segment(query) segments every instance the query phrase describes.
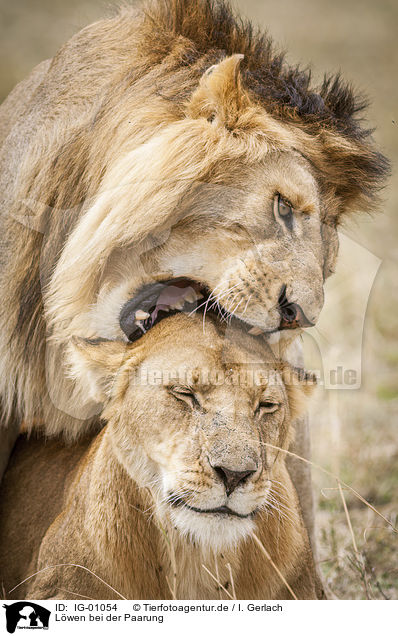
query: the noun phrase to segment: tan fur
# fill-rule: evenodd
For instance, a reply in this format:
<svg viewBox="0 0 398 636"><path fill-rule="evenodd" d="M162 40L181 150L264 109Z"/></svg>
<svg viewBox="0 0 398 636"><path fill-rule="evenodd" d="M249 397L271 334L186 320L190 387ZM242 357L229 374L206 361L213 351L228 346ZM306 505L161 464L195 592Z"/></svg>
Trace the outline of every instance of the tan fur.
<svg viewBox="0 0 398 636"><path fill-rule="evenodd" d="M70 440L100 427L98 402L84 395L87 377L72 383L67 372L69 361L66 351L70 336L122 338L118 320L121 307L144 283L185 275L207 284L224 308L265 331L279 327L278 296L284 284L290 301L300 303L309 319L316 321L323 302L323 281L333 270L338 248L336 227L348 211L371 208L388 167L355 117L362 108L350 89L337 78L329 78L319 87L311 87L309 74L287 66L266 37L241 20L220 0L159 0L141 8L127 8L80 31L15 90L0 108L0 396L1 415L0 476L22 420L27 430L41 428L47 437L61 433ZM272 200L279 191L295 206L296 229L292 236L273 217ZM312 517L309 470L304 481L301 471L297 483L308 521ZM296 451L303 455L308 449L308 431L301 422L301 444Z"/></svg>
<svg viewBox="0 0 398 636"><path fill-rule="evenodd" d="M9 591L28 575L44 570L10 593L11 598L120 598L119 594L127 598L219 598L219 589L202 565L207 567L231 593L230 563L237 598L291 599L288 589L250 536L254 531L298 598L315 598L321 593L294 488L285 467L284 454L264 444L286 447L292 434L291 421L304 409L309 377L302 375L275 359L265 343L248 336L238 329L228 337L217 325L209 323L204 335L200 319L180 316L167 319L155 327L135 346L118 342L91 342L76 340L73 346L74 374L80 374L83 366L91 370L90 390L101 394L105 404L103 415L108 424L78 460L87 443L82 443L76 453L54 441L47 452L44 445L20 441L1 490L0 559L3 586ZM238 471L256 456L259 463L255 472L225 499L224 487L212 466L226 464ZM170 504L178 493L192 506L204 509L219 506L223 502L242 515L259 508L252 520L193 512ZM183 374L200 404L193 406L177 393L176 370ZM279 400L280 407L273 413L260 415L255 412L259 400ZM263 382L256 385L231 380L251 368ZM208 370L224 375L225 383L203 383ZM26 514L37 516L40 507L40 523L26 524ZM162 382L143 382L155 371ZM29 564L26 547L20 552L23 543L34 557ZM42 496L49 483L51 487L45 502ZM113 590L91 574L101 577ZM73 452L77 462L69 461Z"/></svg>

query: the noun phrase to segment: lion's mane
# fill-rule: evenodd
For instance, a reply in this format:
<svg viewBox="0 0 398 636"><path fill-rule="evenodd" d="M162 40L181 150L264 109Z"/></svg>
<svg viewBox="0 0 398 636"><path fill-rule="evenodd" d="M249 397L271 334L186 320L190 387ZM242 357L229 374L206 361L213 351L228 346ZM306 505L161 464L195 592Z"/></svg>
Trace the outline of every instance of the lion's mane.
<svg viewBox="0 0 398 636"><path fill-rule="evenodd" d="M325 198L334 201L335 221L350 209L369 209L389 169L386 159L374 149L369 130L363 129L358 118L366 106L338 76L327 76L319 87L312 87L310 71L288 66L282 54L276 52L269 37L255 30L250 23L237 18L225 2L209 0L160 0L139 8L123 8L117 15L88 26L72 38L50 62L44 63L3 107L1 131L4 138L1 150L0 287L0 313L1 405L5 423L13 416L29 426L47 421L49 434L66 428L71 436L78 433L82 424L55 407L45 379L59 363L56 355L45 356L52 325L65 319L62 306L56 299L58 290L64 285L76 315L94 300L102 270L114 249L132 242L141 246L151 233L160 231L176 212L183 183L207 174L211 167L206 146L197 142L200 135L185 124L186 104L207 69L229 55L242 54L241 79L253 102L266 110L275 129L270 135L270 148L276 145L282 129L297 141L314 168ZM218 147L210 160L219 161L228 150L230 157L243 157L257 151L253 143L249 149L237 139ZM65 242L77 228L81 228L81 254L76 256L76 263L64 263L59 276ZM126 186L130 183L135 201L126 214ZM148 192L148 183L153 175L162 175L162 184ZM134 164L123 161L135 149L142 148ZM156 196L160 202L154 217L149 202ZM73 278L73 266L80 263L79 278ZM151 162L146 153L153 139L157 139L151 153ZM94 206L99 205L97 217L90 216ZM173 134L162 130L172 123ZM187 164L187 147L192 149Z"/></svg>

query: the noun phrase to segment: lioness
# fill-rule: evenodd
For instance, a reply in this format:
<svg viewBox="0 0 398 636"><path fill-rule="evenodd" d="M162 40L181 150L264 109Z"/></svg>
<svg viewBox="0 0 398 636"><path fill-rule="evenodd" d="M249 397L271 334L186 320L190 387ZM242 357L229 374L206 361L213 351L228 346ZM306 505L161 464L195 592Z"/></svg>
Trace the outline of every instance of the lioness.
<svg viewBox="0 0 398 636"><path fill-rule="evenodd" d="M296 495L285 465L285 450L292 436L292 422L302 411L311 388L310 377L275 359L264 340L250 336L238 325L228 330L208 318L204 333L201 318L182 314L163 320L137 343L75 339L71 347L74 377L84 376L90 394L104 403L103 417L107 424L85 451L82 443L72 452L55 441L47 445L20 441L6 474L0 497L0 581L12 598L121 598L218 598L226 592L239 598L315 598L321 593ZM10 590L28 576L37 573L24 585ZM41 521L29 524L29 514Z"/></svg>

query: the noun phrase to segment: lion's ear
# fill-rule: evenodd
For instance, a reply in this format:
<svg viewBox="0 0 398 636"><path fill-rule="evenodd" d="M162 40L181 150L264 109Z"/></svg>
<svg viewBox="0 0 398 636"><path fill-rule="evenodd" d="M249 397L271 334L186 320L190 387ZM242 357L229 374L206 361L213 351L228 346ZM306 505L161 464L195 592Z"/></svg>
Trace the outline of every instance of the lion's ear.
<svg viewBox="0 0 398 636"><path fill-rule="evenodd" d="M287 364L283 366L282 377L286 390L288 398L290 411L293 420L294 420L306 412L308 399L312 394L317 384L317 379L315 374Z"/></svg>
<svg viewBox="0 0 398 636"><path fill-rule="evenodd" d="M74 336L70 341L68 353L69 366L69 375L78 382L83 392L88 392L90 398L96 402L104 402L110 394L116 377L127 359L131 354L131 345L122 341L113 341L101 339L87 339Z"/></svg>
<svg viewBox="0 0 398 636"><path fill-rule="evenodd" d="M249 98L242 86L241 75L239 67L244 55L236 54L225 58L219 63L207 69L201 78L198 87L192 96L188 105L188 114L193 118L205 117L208 121L221 124L231 130L234 126L241 111L250 104Z"/></svg>

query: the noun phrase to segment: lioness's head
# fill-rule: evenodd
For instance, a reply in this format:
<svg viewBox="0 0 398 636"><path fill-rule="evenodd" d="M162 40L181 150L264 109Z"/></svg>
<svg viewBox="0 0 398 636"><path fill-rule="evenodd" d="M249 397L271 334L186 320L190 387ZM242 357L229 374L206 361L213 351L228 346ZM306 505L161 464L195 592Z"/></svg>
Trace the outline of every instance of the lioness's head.
<svg viewBox="0 0 398 636"><path fill-rule="evenodd" d="M127 344L122 342L75 340L72 349L75 374L89 379L88 389L93 397L105 403L104 417L108 422L118 459L139 486L149 488L154 496L160 518L166 515L181 532L203 545L218 549L235 543L255 527L256 517L275 502L275 488L284 500L288 477L284 469L284 453L277 450L286 448L291 438L291 422L303 408L304 397L313 388L311 379L276 360L264 340L249 336L238 325L225 333L220 325L211 320L204 334L200 318L180 314L159 323L137 343Z"/></svg>

